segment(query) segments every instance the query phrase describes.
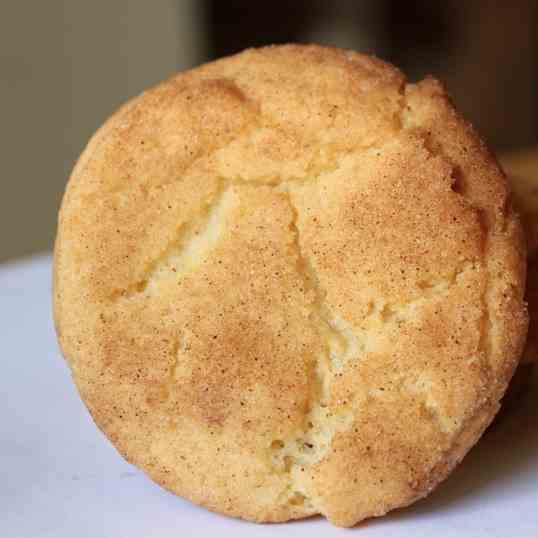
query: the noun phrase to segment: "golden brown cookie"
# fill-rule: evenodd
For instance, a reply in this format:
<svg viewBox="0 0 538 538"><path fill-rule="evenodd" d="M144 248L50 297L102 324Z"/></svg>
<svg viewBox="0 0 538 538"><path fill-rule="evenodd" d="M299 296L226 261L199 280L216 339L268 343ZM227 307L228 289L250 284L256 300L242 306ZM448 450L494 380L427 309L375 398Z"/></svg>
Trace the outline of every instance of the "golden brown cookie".
<svg viewBox="0 0 538 538"><path fill-rule="evenodd" d="M494 417L523 347L527 323L524 306L525 252L520 226L507 201L507 185L501 170L473 130L456 114L440 84L432 79L409 85L400 71L376 59L352 52L320 47L291 45L249 50L176 76L123 106L93 137L74 170L61 209L55 256L55 314L60 343L82 397L97 423L122 454L164 487L212 510L256 521L284 521L321 513L336 525L347 526L411 503L429 493L458 463Z"/></svg>

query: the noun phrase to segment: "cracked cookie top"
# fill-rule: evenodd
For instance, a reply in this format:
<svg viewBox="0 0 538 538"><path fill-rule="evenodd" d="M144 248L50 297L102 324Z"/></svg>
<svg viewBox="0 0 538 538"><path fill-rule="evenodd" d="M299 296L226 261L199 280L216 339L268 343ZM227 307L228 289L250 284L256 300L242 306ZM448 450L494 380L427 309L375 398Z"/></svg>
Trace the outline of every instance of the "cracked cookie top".
<svg viewBox="0 0 538 538"><path fill-rule="evenodd" d="M525 254L519 223L510 208L504 175L473 130L456 114L440 84L431 78L412 85L392 66L358 53L314 46L280 46L247 51L176 76L127 103L93 137L74 170L62 204L55 254L55 319L60 342L81 395L96 422L123 455L164 487L213 510L257 521L282 521L321 513L336 524L348 526L421 498L443 479L472 446L494 416L520 354L527 326L524 305Z"/></svg>

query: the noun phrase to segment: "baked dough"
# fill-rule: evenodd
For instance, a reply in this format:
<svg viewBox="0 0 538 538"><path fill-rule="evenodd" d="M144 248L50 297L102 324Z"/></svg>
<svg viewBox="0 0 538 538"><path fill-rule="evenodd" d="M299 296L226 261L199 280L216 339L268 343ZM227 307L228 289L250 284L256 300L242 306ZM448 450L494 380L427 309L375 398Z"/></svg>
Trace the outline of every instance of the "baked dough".
<svg viewBox="0 0 538 538"><path fill-rule="evenodd" d="M336 525L347 526L409 504L429 493L463 457L494 417L524 345L527 321L524 305L525 251L520 224L509 206L505 176L474 131L454 111L441 85L432 78L410 85L399 70L372 57L338 49L291 45L249 50L178 75L135 98L113 115L90 141L73 172L62 204L55 254L55 318L60 343L82 397L97 424L123 456L164 487L211 510L256 521L276 522L322 514Z"/></svg>

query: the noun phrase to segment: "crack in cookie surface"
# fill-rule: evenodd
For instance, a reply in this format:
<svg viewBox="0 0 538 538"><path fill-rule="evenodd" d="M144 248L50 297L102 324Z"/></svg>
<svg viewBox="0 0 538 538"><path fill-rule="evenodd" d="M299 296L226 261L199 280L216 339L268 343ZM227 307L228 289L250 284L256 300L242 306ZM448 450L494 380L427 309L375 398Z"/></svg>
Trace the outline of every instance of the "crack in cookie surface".
<svg viewBox="0 0 538 538"><path fill-rule="evenodd" d="M284 502L293 502L293 499L301 499L301 503L307 502L315 508L315 503L304 488L294 480L294 476L299 468L313 465L322 459L330 447L332 439L336 432L345 430L350 426L353 418L351 412L344 410L335 411L330 404L331 396L331 383L336 369L343 361L353 357L358 358L358 348L355 342L355 336L335 320L325 301L326 293L321 289L319 280L308 257L302 249L299 230L297 226L298 216L297 210L288 193L288 201L293 213L293 219L290 226L294 239L294 246L297 256L297 271L303 278L305 289L312 292L314 297L311 315L324 338L325 344L322 354L317 358L314 370L312 394L303 421L303 427L294 437L275 441L271 444L272 454L272 464L277 472L286 472L289 477L289 483L286 489L290 495Z"/></svg>

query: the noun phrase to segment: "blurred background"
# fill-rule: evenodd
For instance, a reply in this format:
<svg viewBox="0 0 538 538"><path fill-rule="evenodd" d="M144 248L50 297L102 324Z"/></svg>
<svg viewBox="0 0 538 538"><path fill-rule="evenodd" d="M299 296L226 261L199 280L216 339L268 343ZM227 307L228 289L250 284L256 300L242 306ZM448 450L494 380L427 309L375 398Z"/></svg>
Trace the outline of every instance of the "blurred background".
<svg viewBox="0 0 538 538"><path fill-rule="evenodd" d="M0 128L2 177L0 187L0 261L51 249L55 232L56 215L71 168L93 131L124 101L176 71L252 46L286 42L313 42L351 48L375 54L401 67L413 81L431 73L444 81L462 113L471 120L496 151L504 153L535 145L538 135L537 51L537 6L535 1L515 0L508 2L445 0L441 2L382 0L306 0L259 2L240 0L162 0L158 2L61 0L41 2L2 0L0 7Z"/></svg>

